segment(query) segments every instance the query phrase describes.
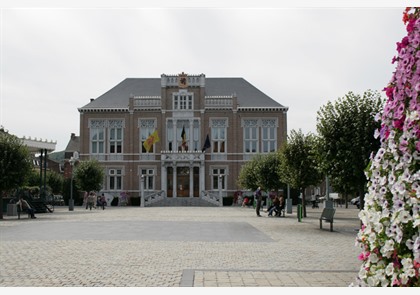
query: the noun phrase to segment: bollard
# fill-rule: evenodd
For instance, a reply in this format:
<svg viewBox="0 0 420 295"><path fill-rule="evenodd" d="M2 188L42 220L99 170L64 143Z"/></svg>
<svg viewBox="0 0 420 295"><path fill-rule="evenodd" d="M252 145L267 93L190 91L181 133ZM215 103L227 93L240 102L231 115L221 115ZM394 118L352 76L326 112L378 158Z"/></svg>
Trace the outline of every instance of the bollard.
<svg viewBox="0 0 420 295"><path fill-rule="evenodd" d="M302 216L302 206L303 205L299 204L297 206L297 212L298 222L301 222Z"/></svg>

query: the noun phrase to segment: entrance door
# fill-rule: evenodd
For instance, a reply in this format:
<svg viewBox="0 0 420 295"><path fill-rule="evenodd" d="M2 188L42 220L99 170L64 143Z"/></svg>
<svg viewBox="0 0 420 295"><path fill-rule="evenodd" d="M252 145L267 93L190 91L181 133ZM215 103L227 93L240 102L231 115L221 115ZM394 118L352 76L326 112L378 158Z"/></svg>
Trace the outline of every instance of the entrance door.
<svg viewBox="0 0 420 295"><path fill-rule="evenodd" d="M188 167L177 167L177 193L177 197L189 197L190 185L190 168Z"/></svg>

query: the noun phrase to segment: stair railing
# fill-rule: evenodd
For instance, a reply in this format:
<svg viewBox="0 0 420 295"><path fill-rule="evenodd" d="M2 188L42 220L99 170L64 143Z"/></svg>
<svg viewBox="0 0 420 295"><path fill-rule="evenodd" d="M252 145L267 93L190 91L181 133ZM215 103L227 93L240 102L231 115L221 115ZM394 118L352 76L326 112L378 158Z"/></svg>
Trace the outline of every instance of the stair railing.
<svg viewBox="0 0 420 295"><path fill-rule="evenodd" d="M202 195L201 198L206 201L210 203L214 204L218 206L220 206L219 193L217 192L218 193L211 191L202 191Z"/></svg>
<svg viewBox="0 0 420 295"><path fill-rule="evenodd" d="M145 199L144 197L145 202L144 206L149 206L152 204L164 199L166 197L164 189L160 191L152 192L145 192Z"/></svg>

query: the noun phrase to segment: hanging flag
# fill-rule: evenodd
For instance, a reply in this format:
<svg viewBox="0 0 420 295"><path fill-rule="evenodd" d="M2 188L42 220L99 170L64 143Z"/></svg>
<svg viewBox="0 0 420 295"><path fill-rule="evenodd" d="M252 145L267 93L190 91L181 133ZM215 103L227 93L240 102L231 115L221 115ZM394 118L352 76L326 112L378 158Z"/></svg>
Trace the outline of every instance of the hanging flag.
<svg viewBox="0 0 420 295"><path fill-rule="evenodd" d="M154 144L160 140L158 134L157 130L155 130L146 140L143 144L143 145L147 152L149 152L151 148Z"/></svg>
<svg viewBox="0 0 420 295"><path fill-rule="evenodd" d="M184 149L185 150L187 149L186 136L186 134L184 126L183 127L181 135L182 141L182 146Z"/></svg>
<svg viewBox="0 0 420 295"><path fill-rule="evenodd" d="M209 141L209 136L208 133L204 144L204 145L202 149L202 151L203 153L206 149L211 147L210 140Z"/></svg>

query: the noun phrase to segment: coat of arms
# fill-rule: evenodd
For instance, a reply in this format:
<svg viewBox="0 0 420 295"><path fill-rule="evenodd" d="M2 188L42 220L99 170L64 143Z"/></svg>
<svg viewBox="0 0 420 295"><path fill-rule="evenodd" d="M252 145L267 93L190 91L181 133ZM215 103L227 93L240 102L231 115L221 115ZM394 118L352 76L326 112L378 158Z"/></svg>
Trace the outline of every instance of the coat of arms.
<svg viewBox="0 0 420 295"><path fill-rule="evenodd" d="M178 84L179 88L186 88L188 87L188 83L187 74L183 72L180 74L179 75L178 80Z"/></svg>

